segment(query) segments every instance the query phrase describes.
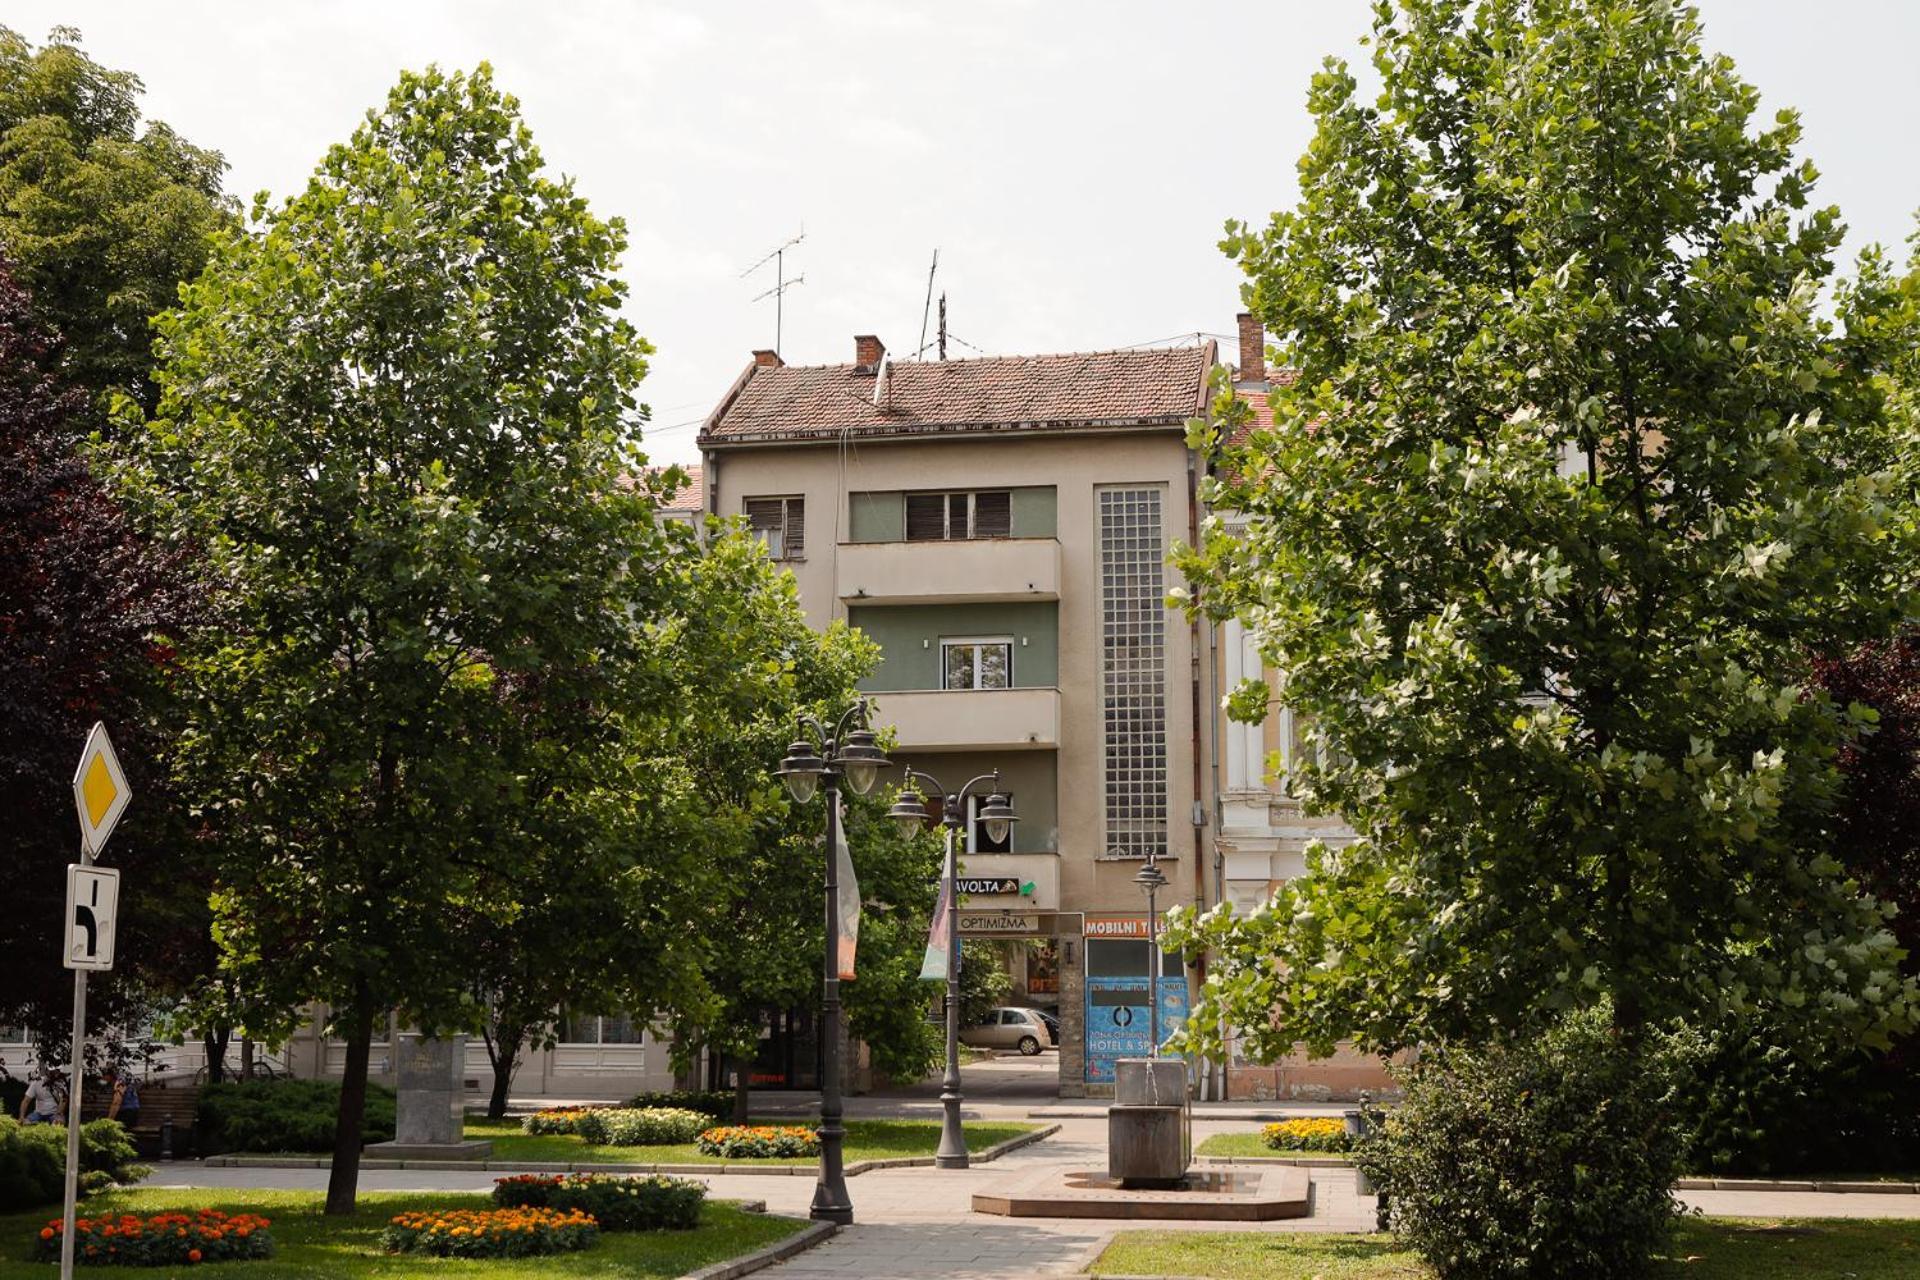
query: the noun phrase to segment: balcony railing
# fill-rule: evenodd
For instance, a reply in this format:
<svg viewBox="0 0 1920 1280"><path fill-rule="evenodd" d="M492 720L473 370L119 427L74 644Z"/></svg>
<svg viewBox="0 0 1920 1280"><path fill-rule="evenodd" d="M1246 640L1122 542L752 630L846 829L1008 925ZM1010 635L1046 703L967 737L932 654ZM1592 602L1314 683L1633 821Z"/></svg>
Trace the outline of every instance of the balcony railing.
<svg viewBox="0 0 1920 1280"><path fill-rule="evenodd" d="M874 693L876 723L892 725L897 729L899 748L926 750L1019 749L1053 749L1059 747L1060 731L1059 691L1051 686L1012 689L899 691Z"/></svg>
<svg viewBox="0 0 1920 1280"><path fill-rule="evenodd" d="M1058 600L1061 575L1060 543L1055 538L1027 538L905 542L841 543L836 550L836 592L844 602L877 604L909 604L965 601L988 602Z"/></svg>

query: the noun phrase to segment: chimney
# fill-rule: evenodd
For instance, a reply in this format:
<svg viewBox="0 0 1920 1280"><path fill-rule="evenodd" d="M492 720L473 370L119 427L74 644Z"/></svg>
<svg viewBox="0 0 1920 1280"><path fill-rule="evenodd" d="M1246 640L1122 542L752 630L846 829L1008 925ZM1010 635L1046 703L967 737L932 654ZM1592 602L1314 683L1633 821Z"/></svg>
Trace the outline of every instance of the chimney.
<svg viewBox="0 0 1920 1280"><path fill-rule="evenodd" d="M878 337L873 335L855 335L855 364L868 373L876 371L885 353L884 345Z"/></svg>
<svg viewBox="0 0 1920 1280"><path fill-rule="evenodd" d="M752 352L754 365L759 368L775 368L782 367L784 363L778 352L766 349L759 349Z"/></svg>
<svg viewBox="0 0 1920 1280"><path fill-rule="evenodd" d="M1265 364L1264 337L1264 326L1252 313L1242 312L1237 315L1239 342L1239 365L1237 381L1264 383L1267 379Z"/></svg>

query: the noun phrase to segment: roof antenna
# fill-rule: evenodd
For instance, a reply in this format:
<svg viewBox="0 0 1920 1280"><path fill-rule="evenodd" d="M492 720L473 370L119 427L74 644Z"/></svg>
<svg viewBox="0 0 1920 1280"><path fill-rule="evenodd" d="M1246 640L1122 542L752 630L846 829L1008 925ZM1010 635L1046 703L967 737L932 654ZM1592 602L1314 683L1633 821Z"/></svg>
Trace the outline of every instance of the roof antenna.
<svg viewBox="0 0 1920 1280"><path fill-rule="evenodd" d="M774 349L775 355L780 355L783 335L783 312L784 294L787 290L804 282L804 274L789 280L784 277L784 254L787 249L797 246L805 239L804 225L799 233L768 253L755 263L740 273L739 278L743 279L757 271L771 261L776 265L776 285L751 299L754 303L770 296L776 299L776 338Z"/></svg>
<svg viewBox="0 0 1920 1280"><path fill-rule="evenodd" d="M914 357L915 361L922 359L926 348L926 337L928 314L931 307L933 284L938 261L938 247L933 252L929 275L926 300L923 304L923 317L922 328ZM943 299L943 315L944 313L944 297Z"/></svg>
<svg viewBox="0 0 1920 1280"><path fill-rule="evenodd" d="M939 300L938 323L938 359L944 362L947 358L947 340L948 336L947 317L947 299L943 290Z"/></svg>

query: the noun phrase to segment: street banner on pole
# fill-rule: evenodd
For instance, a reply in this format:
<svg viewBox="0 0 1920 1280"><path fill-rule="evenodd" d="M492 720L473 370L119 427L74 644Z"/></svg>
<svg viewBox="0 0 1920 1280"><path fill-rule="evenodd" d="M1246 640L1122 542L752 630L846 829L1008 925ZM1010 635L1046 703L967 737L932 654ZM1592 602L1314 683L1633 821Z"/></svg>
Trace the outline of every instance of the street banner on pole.
<svg viewBox="0 0 1920 1280"><path fill-rule="evenodd" d="M839 919L839 934L838 975L841 980L852 980L856 977L855 964L861 913L861 894L845 836L845 817L843 808L836 826L836 907Z"/></svg>
<svg viewBox="0 0 1920 1280"><path fill-rule="evenodd" d="M946 859L920 976L922 981L946 981L949 969L950 939L954 885L954 846L950 831L946 843Z"/></svg>

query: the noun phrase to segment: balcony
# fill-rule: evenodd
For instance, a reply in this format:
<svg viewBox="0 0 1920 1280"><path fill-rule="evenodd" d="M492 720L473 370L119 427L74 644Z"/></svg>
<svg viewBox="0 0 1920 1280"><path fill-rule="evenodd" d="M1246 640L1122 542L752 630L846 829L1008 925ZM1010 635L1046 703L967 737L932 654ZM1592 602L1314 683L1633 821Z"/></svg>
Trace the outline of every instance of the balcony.
<svg viewBox="0 0 1920 1280"><path fill-rule="evenodd" d="M1060 742L1059 691L1048 686L1009 689L898 691L874 694L876 723L897 728L899 749L927 750L1018 749L1056 749Z"/></svg>
<svg viewBox="0 0 1920 1280"><path fill-rule="evenodd" d="M1058 600L1061 574L1059 541L1053 538L1024 538L938 541L841 543L836 550L836 591L841 600L861 604L917 604L973 601L994 602Z"/></svg>

